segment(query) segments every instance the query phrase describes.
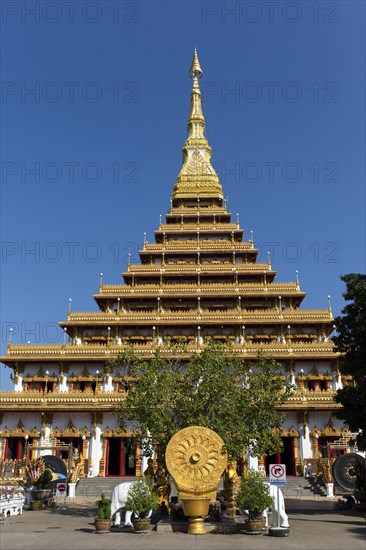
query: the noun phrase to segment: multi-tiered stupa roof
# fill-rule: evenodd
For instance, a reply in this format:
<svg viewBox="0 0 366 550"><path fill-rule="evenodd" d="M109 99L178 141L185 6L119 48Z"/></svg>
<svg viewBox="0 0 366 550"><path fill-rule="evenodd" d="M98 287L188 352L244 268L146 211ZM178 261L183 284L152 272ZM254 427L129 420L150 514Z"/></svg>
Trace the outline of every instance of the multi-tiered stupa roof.
<svg viewBox="0 0 366 550"><path fill-rule="evenodd" d="M59 363L102 362L131 345L141 354L149 356L158 345L163 350L172 343L184 340L188 355L201 349L210 339L231 342L235 353L247 359L254 359L259 349L273 356L291 371L295 361L334 360L333 345L328 337L333 329L331 309L315 310L299 309L305 294L300 288L298 276L294 282L275 282L276 273L272 267L270 258L265 262L257 262L258 251L251 236L245 241L238 214L234 222L226 206L221 185L211 162L211 149L204 133L205 125L199 81L202 72L196 50L190 71L193 83L188 124L188 137L183 148L183 165L175 184L165 223L161 219L152 244L145 241L139 253L140 263L129 263L123 275L123 284L100 284L99 292L94 296L100 311L88 312L69 312L67 320L60 323L71 340L59 345L9 345L7 355L1 359L16 370L23 363Z"/></svg>

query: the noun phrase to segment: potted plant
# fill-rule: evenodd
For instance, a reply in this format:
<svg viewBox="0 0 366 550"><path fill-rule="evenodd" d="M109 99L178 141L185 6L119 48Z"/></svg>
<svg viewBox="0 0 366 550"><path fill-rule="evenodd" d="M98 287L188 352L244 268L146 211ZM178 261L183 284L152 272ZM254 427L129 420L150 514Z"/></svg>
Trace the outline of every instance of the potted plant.
<svg viewBox="0 0 366 550"><path fill-rule="evenodd" d="M135 531L144 532L148 531L150 527L150 519L151 511L157 508L159 501L158 496L154 490L152 480L148 477L143 478L143 479L136 481L128 491L125 506L126 510L130 510L134 512L135 518L133 521Z"/></svg>
<svg viewBox="0 0 366 550"><path fill-rule="evenodd" d="M239 509L247 511L248 516L249 516L245 523L245 530L249 532L260 532L264 524L262 515L264 511L272 506L273 500L269 493L269 487L262 482L259 473L254 471L249 471L246 477L242 477L239 491L236 497L236 503Z"/></svg>
<svg viewBox="0 0 366 550"><path fill-rule="evenodd" d="M106 498L103 492L100 500L96 501L97 509L97 518L95 518L95 525L97 533L105 533L109 532L112 524L111 517L111 500Z"/></svg>
<svg viewBox="0 0 366 550"><path fill-rule="evenodd" d="M51 489L47 488L53 477L52 471L48 467L41 472L38 478L33 478L33 486L31 490L32 501L30 505L31 510L40 510L42 507L44 501L49 497L51 493ZM41 470L44 468L44 463L40 465L36 464L36 469Z"/></svg>

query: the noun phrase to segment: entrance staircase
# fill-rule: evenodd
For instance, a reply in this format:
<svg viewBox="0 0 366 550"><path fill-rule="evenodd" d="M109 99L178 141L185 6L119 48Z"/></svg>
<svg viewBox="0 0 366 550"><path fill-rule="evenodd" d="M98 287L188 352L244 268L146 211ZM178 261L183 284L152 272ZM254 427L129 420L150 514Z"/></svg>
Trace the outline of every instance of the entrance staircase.
<svg viewBox="0 0 366 550"><path fill-rule="evenodd" d="M78 483L76 489L76 493L75 493L77 497L84 497L87 501L94 502L100 498L102 492L105 494L106 498L110 498L111 493L113 488L117 485L126 481L130 481L138 478L134 477L96 477L92 478L81 478Z"/></svg>
<svg viewBox="0 0 366 550"><path fill-rule="evenodd" d="M307 478L301 477L287 477L287 481L286 485L280 487L285 498L298 498L306 496L313 496L315 495L325 497L326 495L326 491L325 486L322 480L316 477ZM262 480L268 482L269 482L269 478L267 477Z"/></svg>
<svg viewBox="0 0 366 550"><path fill-rule="evenodd" d="M126 481L130 481L139 478L133 477L96 477L92 478L81 478L78 483L76 489L76 497L84 497L87 501L94 502L100 498L102 491L109 499L114 486ZM314 477L307 479L303 477L288 477L286 485L281 487L283 494L285 498L298 498L306 496L312 496L316 495L324 497L326 496L325 486L321 479ZM178 495L173 481L171 480L172 491L171 496ZM269 482L268 476L263 481ZM222 484L220 484L219 489L222 489Z"/></svg>

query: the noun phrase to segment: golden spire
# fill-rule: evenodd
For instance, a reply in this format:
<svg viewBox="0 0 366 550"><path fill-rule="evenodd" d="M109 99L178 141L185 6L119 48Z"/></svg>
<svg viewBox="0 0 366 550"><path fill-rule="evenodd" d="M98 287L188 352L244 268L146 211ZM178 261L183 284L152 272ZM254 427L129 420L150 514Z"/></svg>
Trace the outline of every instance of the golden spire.
<svg viewBox="0 0 366 550"><path fill-rule="evenodd" d="M223 197L221 185L219 182L218 177L211 163L211 149L204 134L205 124L205 120L202 108L202 98L198 79L202 77L203 72L200 65L197 52L195 48L193 59L189 73L193 81L191 96L190 114L188 120L188 137L183 148L183 165L174 187L173 200L186 198L205 197L217 199L221 202Z"/></svg>
<svg viewBox="0 0 366 550"><path fill-rule="evenodd" d="M203 73L198 58L197 50L195 47L194 54L194 55L191 67L189 73L191 77L192 78L196 77L201 78Z"/></svg>

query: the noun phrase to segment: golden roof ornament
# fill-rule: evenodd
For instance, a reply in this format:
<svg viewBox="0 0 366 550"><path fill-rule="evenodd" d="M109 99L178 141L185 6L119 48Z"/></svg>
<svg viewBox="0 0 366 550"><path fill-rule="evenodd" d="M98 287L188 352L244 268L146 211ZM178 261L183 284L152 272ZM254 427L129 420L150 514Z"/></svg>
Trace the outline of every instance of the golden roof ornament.
<svg viewBox="0 0 366 550"><path fill-rule="evenodd" d="M176 182L172 197L174 206L178 199L195 198L210 198L216 199L216 203L221 207L223 197L222 188L217 175L211 163L211 149L204 134L205 124L205 120L202 108L202 98L198 79L202 77L203 72L198 57L197 51L195 48L193 59L189 73L193 81L190 110L188 121L188 137L183 148L183 165Z"/></svg>
<svg viewBox="0 0 366 550"><path fill-rule="evenodd" d="M200 65L197 52L197 50L195 47L194 51L194 55L189 73L191 77L192 78L196 77L201 78L203 73L203 72Z"/></svg>

